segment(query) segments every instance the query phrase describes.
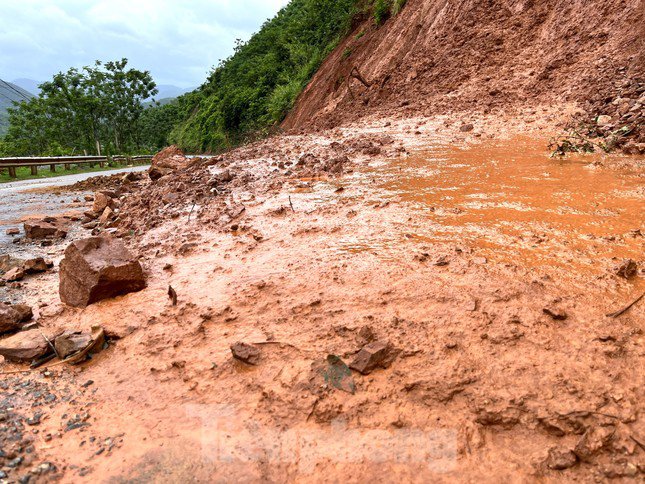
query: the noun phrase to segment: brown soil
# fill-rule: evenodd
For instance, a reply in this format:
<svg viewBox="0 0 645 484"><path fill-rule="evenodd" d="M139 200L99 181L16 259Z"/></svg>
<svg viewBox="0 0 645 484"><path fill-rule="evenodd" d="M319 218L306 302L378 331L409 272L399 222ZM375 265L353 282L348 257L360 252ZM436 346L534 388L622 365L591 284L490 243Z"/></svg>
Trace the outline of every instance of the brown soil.
<svg viewBox="0 0 645 484"><path fill-rule="evenodd" d="M283 124L284 129L308 129L311 125L331 127L372 114L408 117L412 114L432 115L459 112L513 112L522 107L577 101L580 112L587 111L591 120L599 114L614 115L616 107L610 103L632 89L635 102L645 89L644 8L643 0L599 0L568 2L553 0L467 0L456 2L441 0L408 0L401 13L377 29L371 17L360 24L326 60ZM644 116L639 112L638 132L642 143ZM355 68L369 87L352 75Z"/></svg>
<svg viewBox="0 0 645 484"><path fill-rule="evenodd" d="M12 396L8 421L20 431L17 443L5 446L26 459L10 472L13 479L30 472L39 480L87 481L338 480L474 481L579 480L642 477L645 433L642 417L644 303L637 304L619 317L607 317L643 292L643 158L594 156L552 161L543 147L554 122L546 109L532 122L476 117L474 130L464 135L449 118L396 120L358 123L318 134L274 138L210 159L156 182L134 182L121 214L122 232L149 272L148 289L78 310L62 306L57 295L57 273L30 280L10 294L33 305L44 328L86 329L100 323L112 339L111 347L81 367L58 366L5 380ZM389 366L365 376L353 371L349 377L325 360L331 354L349 364L360 348L371 340L389 341L400 352ZM229 348L238 342L256 344L260 354L254 365L235 360ZM614 273L614 265L627 257L639 260L640 274L627 280ZM177 291L177 307L168 298L169 284ZM35 425L25 424L36 410L42 414ZM41 403L42 395L57 395L56 402ZM3 372L21 368L5 362Z"/></svg>
<svg viewBox="0 0 645 484"><path fill-rule="evenodd" d="M644 371L644 268L645 156L592 155L550 159L547 140L575 115L605 108L622 123L625 95L631 110L643 93L642 1L473 1L409 0L402 13L377 30L368 19L328 58L285 122L288 133L211 158L169 167L178 170L157 180L115 177L87 181L72 190L111 189L122 199L115 231L139 257L148 275L147 289L76 310L60 304L57 270L0 288L2 299L31 304L43 330L105 328L111 346L79 367L60 365L34 371L4 361L0 366L0 465L9 480L81 482L344 481L479 482L642 481L645 474ZM77 226L63 243L31 251L60 261L64 247L82 231Z"/></svg>

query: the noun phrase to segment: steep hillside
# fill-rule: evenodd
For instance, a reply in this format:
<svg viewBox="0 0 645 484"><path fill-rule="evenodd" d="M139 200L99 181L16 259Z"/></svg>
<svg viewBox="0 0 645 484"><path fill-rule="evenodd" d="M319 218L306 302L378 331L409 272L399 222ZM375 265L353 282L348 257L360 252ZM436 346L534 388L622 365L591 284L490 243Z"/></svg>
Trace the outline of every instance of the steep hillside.
<svg viewBox="0 0 645 484"><path fill-rule="evenodd" d="M376 111L431 114L450 111L507 109L522 105L563 101L580 101L583 107L598 109L621 96L627 96L632 108L643 91L643 44L644 6L642 0L595 0L570 2L522 0L408 0L402 11L379 27L371 18L360 24L326 60L300 97L294 109L283 124L285 128L308 128L314 119L317 126L332 126Z"/></svg>
<svg viewBox="0 0 645 484"><path fill-rule="evenodd" d="M15 84L0 80L0 137L5 135L8 125L8 115L7 110L14 106L14 102L19 102L33 98L33 95Z"/></svg>
<svg viewBox="0 0 645 484"><path fill-rule="evenodd" d="M357 0L293 0L246 43L236 45L235 54L218 66L201 88L180 98L182 108L181 121L170 137L172 141L190 150L201 152L205 150L220 150L242 142L282 120L301 91L324 60L350 28L350 23L356 9Z"/></svg>

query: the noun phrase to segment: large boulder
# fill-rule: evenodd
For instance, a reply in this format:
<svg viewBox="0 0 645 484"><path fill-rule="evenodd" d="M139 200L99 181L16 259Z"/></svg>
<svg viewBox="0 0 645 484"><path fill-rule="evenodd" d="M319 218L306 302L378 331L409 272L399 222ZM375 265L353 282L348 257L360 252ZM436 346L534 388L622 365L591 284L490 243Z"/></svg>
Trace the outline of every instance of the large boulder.
<svg viewBox="0 0 645 484"><path fill-rule="evenodd" d="M187 167L190 161L181 149L174 145L172 145L159 152L153 157L150 168L148 172L151 179L156 180L173 172Z"/></svg>
<svg viewBox="0 0 645 484"><path fill-rule="evenodd" d="M28 306L24 305L20 305L0 304L0 334L3 333L17 330L21 328L22 324L32 319L33 315L32 309Z"/></svg>
<svg viewBox="0 0 645 484"><path fill-rule="evenodd" d="M78 307L85 307L98 301L133 292L140 291L146 287L145 276L139 261L129 252L122 241L109 237L91 237L73 242L66 249L64 258L60 264L60 277L59 290L61 301L71 306Z"/></svg>

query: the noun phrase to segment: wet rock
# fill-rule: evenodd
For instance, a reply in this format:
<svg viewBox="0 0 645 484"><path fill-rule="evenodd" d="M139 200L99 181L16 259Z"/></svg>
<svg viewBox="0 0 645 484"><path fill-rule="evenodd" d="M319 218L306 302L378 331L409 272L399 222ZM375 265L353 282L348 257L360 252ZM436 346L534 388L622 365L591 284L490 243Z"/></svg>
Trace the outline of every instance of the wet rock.
<svg viewBox="0 0 645 484"><path fill-rule="evenodd" d="M62 359L64 359L87 348L93 342L91 335L79 332L67 331L55 339L54 346L58 355Z"/></svg>
<svg viewBox="0 0 645 484"><path fill-rule="evenodd" d="M114 216L114 212L111 207L106 207L103 212L99 219L99 224L104 225L111 221Z"/></svg>
<svg viewBox="0 0 645 484"><path fill-rule="evenodd" d="M615 429L612 427L592 427L587 430L575 447L573 451L581 461L589 461L607 445L611 440L614 434Z"/></svg>
<svg viewBox="0 0 645 484"><path fill-rule="evenodd" d="M15 282L24 279L26 274L23 269L18 267L14 267L8 271L4 274L3 279L6 282Z"/></svg>
<svg viewBox="0 0 645 484"><path fill-rule="evenodd" d="M359 351L348 367L362 374L367 375L377 368L388 368L401 351L392 346L389 342L383 341L376 341L365 346Z"/></svg>
<svg viewBox="0 0 645 484"><path fill-rule="evenodd" d="M22 324L32 319L33 313L30 307L25 305L16 305L0 304L0 333L3 333L18 330Z"/></svg>
<svg viewBox="0 0 645 484"><path fill-rule="evenodd" d="M473 130L474 128L473 124L469 124L464 124L460 127L460 131L463 132L469 132Z"/></svg>
<svg viewBox="0 0 645 484"><path fill-rule="evenodd" d="M105 192L95 192L94 199L92 208L92 212L96 214L102 214L106 208L113 206L112 198L108 196Z"/></svg>
<svg viewBox="0 0 645 484"><path fill-rule="evenodd" d="M567 313L562 309L554 306L548 306L544 308L543 309L543 313L551 317L552 319L557 320L566 320L568 317Z"/></svg>
<svg viewBox="0 0 645 484"><path fill-rule="evenodd" d="M19 235L20 233L20 229L16 228L10 228L5 231L6 235Z"/></svg>
<svg viewBox="0 0 645 484"><path fill-rule="evenodd" d="M0 341L0 355L11 361L30 361L46 354L50 349L49 345L39 330L35 329L34 330L24 331L7 338Z"/></svg>
<svg viewBox="0 0 645 484"><path fill-rule="evenodd" d="M37 257L39 258L35 258L27 260L23 263L23 267L24 271L28 274L32 274L45 272L53 266L53 264L46 261L41 257Z"/></svg>
<svg viewBox="0 0 645 484"><path fill-rule="evenodd" d="M628 279L635 276L638 271L638 266L636 262L631 259L624 259L614 264L611 268L611 272L616 275L623 278Z"/></svg>
<svg viewBox="0 0 645 484"><path fill-rule="evenodd" d="M185 168L188 165L189 161L182 150L176 146L173 145L166 148L155 155L152 160L151 166L148 172L150 178L155 181L177 170Z"/></svg>
<svg viewBox="0 0 645 484"><path fill-rule="evenodd" d="M544 463L549 469L558 470L562 470L570 468L576 465L578 461L578 459L575 453L569 450L565 450L556 448L553 448L549 450L548 456L544 462Z"/></svg>
<svg viewBox="0 0 645 484"><path fill-rule="evenodd" d="M257 365L259 362L261 353L259 348L253 345L247 343L241 342L237 342L230 347L230 348L234 358L245 363L252 365Z"/></svg>
<svg viewBox="0 0 645 484"><path fill-rule="evenodd" d="M25 237L29 239L63 238L67 237L67 231L57 225L51 221L51 217L42 221L28 222L24 223Z"/></svg>
<svg viewBox="0 0 645 484"><path fill-rule="evenodd" d="M108 237L91 237L73 242L66 249L64 258L60 265L60 278L59 291L62 302L71 306L84 307L101 300L141 290L146 287L145 277L141 265L127 249L121 240Z"/></svg>

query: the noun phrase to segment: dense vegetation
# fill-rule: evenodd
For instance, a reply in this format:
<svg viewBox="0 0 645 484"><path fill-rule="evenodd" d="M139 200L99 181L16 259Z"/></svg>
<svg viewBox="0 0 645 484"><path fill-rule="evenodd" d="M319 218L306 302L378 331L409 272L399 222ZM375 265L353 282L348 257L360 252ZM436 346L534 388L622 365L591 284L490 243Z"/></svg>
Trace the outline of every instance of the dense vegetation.
<svg viewBox="0 0 645 484"><path fill-rule="evenodd" d="M25 154L112 153L153 151L173 142L192 152L220 151L265 134L283 119L322 62L349 31L358 14L364 19L372 15L377 26L398 13L405 4L405 0L293 0L270 20L246 43L238 41L233 55L219 64L201 87L166 104L149 106L143 102L157 92L148 72L125 70L127 60L102 64L79 71L73 69L55 76L53 81L41 86L41 96L22 105L11 113L11 127L4 143L0 140L0 154L21 155Z"/></svg>
<svg viewBox="0 0 645 484"><path fill-rule="evenodd" d="M149 72L127 68L127 58L119 61L102 63L97 61L94 66L77 69L73 68L55 75L52 80L40 85L40 95L9 109L10 126L0 150L14 156L26 155L99 154L128 153L142 149L147 144L141 136L141 118L145 108L142 102L157 93L156 86Z"/></svg>
<svg viewBox="0 0 645 484"><path fill-rule="evenodd" d="M323 61L347 32L360 3L355 0L293 0L246 43L238 42L234 55L224 61L215 69L201 88L180 98L179 107L181 121L171 133L170 140L192 151L220 150L266 132L273 125L282 120L302 90Z"/></svg>

